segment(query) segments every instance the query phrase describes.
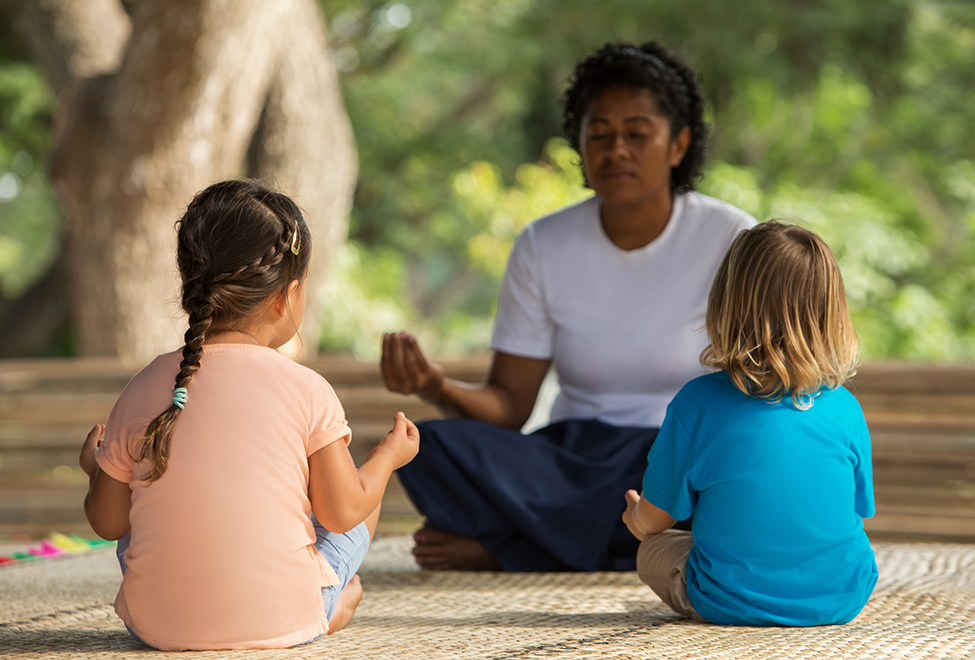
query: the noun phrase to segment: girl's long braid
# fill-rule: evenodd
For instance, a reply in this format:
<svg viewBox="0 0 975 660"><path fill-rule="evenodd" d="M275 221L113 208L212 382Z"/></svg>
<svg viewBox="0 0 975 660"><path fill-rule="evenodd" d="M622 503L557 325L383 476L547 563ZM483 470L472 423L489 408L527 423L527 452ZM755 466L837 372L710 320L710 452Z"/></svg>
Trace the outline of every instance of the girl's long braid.
<svg viewBox="0 0 975 660"><path fill-rule="evenodd" d="M183 357L175 382L175 388L186 388L194 375L199 369L207 330L212 326L214 307L206 299L206 290L197 279L184 288L184 307L190 308L189 327L184 335ZM177 420L183 409L172 402L168 409L150 423L141 451L137 458L138 461L148 461L149 473L146 478L149 484L159 479L168 467L169 452L172 435Z"/></svg>
<svg viewBox="0 0 975 660"><path fill-rule="evenodd" d="M308 264L310 236L299 210L290 199L253 183L244 181L228 181L209 187L194 199L180 223L178 260L183 281L182 306L189 316L180 366L173 389L187 388L201 365L205 340L215 321L224 324L246 317L289 282L303 276ZM175 401L150 423L136 461L148 461L148 474L141 477L150 484L160 478L167 469L173 432L182 409ZM255 241L247 232L263 234L265 245L271 244L262 253L241 265L230 267L233 262L240 262L241 255L253 254Z"/></svg>

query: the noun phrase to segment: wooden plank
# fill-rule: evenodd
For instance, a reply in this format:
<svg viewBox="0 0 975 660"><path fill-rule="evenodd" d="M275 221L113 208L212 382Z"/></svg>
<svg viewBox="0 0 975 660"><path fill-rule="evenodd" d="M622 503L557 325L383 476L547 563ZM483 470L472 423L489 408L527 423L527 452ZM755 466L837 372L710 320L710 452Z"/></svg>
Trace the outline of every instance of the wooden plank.
<svg viewBox="0 0 975 660"><path fill-rule="evenodd" d="M931 411L920 409L873 409L865 407L864 414L871 430L925 430L970 433L975 430L975 412L955 412Z"/></svg>
<svg viewBox="0 0 975 660"><path fill-rule="evenodd" d="M951 394L961 391L972 392L975 388L975 364L932 364L909 362L881 362L861 365L856 376L848 386L855 394L859 391L878 393L883 392L915 392L925 394Z"/></svg>
<svg viewBox="0 0 975 660"><path fill-rule="evenodd" d="M874 455L903 453L912 454L970 454L975 452L975 431L966 431L962 432L938 429L889 428L871 428L871 439Z"/></svg>
<svg viewBox="0 0 975 660"><path fill-rule="evenodd" d="M964 539L975 536L975 365L922 365L906 363L864 364L851 387L862 403L872 435L878 516L866 524L869 533ZM77 450L91 424L105 419L116 398L138 367L107 360L39 360L35 361L0 361L0 531L50 528L68 531L86 527L80 503L87 485L77 466ZM437 410L416 398L390 393L383 388L377 363L362 363L352 358L325 356L308 364L332 383L344 405L353 433L352 455L359 463L391 427L394 413L400 409L416 420L438 416ZM468 381L482 381L489 367L489 355L443 362L449 375ZM395 479L384 501L384 515L401 516L407 526L416 524L416 514Z"/></svg>
<svg viewBox="0 0 975 660"><path fill-rule="evenodd" d="M949 540L957 542L975 542L975 519L966 517L944 516L921 514L878 513L875 517L864 521L864 528L870 538L905 537L921 540Z"/></svg>

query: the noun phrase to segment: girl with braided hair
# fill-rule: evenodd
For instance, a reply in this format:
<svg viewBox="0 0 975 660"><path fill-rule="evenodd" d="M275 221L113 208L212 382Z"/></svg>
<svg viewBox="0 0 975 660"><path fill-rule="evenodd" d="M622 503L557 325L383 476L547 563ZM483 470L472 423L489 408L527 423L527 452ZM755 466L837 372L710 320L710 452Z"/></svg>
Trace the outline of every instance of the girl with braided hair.
<svg viewBox="0 0 975 660"><path fill-rule="evenodd" d="M578 64L563 99L565 135L581 157L582 171L595 196L529 224L514 244L502 285L492 341L493 362L486 382L477 386L445 378L441 366L427 361L412 335L394 332L385 336L381 366L389 390L424 397L455 418L419 424L423 447L415 461L399 471L400 480L427 523L415 534L417 560L426 569L581 570L633 570L638 545L621 521L623 493L639 487L645 460L670 400L686 382L705 372L697 358L707 343L703 328L708 290L719 263L737 233L756 224L748 213L694 191L706 151L708 126L704 121L704 100L693 71L675 55L653 41L639 46L625 43L608 44ZM550 365L554 367L561 387L548 426L525 436L519 430L529 418Z"/></svg>
<svg viewBox="0 0 975 660"><path fill-rule="evenodd" d="M298 208L290 198L249 181L225 181L197 193L178 224L177 261L182 281L182 306L190 318L182 350L160 356L129 381L104 427L97 424L85 441L79 461L92 480L84 509L94 531L106 539L117 539L123 580L114 608L135 638L161 650L268 648L290 647L347 625L363 593L357 572L375 530L381 499L391 472L411 460L419 447L416 427L399 412L392 429L357 470L347 447L351 434L340 401L323 377L275 352L296 334L303 315L311 236Z"/></svg>

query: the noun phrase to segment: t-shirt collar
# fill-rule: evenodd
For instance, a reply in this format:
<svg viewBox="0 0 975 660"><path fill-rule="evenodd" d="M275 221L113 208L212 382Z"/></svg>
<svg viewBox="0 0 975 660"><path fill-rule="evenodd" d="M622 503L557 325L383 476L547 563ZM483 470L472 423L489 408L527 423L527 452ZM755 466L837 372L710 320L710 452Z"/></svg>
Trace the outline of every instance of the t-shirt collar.
<svg viewBox="0 0 975 660"><path fill-rule="evenodd" d="M665 227L661 234L645 246L631 250L625 250L616 245L606 234L600 221L600 215L601 203L598 196L594 197L595 203L592 208L594 213L594 228L601 240L610 250L624 258L637 258L657 252L665 245L676 232L676 228L680 224L686 204L685 194L675 194L673 196L671 214Z"/></svg>

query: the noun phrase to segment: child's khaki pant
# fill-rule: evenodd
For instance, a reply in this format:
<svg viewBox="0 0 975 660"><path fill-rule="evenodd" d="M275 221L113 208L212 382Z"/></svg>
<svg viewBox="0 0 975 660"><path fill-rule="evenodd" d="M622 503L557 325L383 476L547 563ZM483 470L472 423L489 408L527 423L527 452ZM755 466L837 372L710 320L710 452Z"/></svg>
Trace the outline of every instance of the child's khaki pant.
<svg viewBox="0 0 975 660"><path fill-rule="evenodd" d="M689 553L694 544L691 531L667 530L661 533L648 535L642 542L637 553L637 571L640 578L647 585L673 610L696 621L707 623L695 610L687 596L685 571Z"/></svg>

